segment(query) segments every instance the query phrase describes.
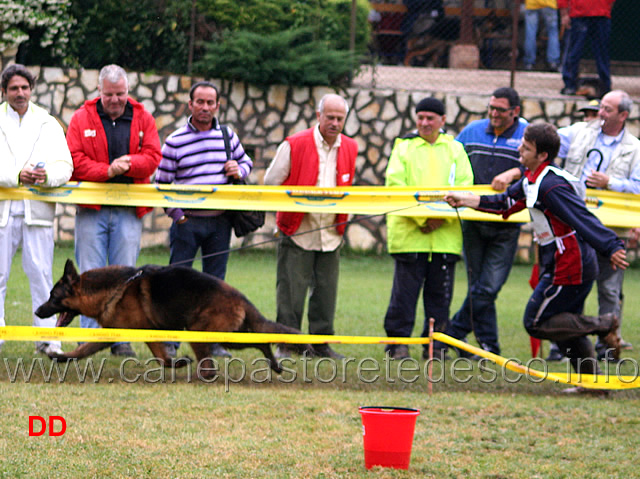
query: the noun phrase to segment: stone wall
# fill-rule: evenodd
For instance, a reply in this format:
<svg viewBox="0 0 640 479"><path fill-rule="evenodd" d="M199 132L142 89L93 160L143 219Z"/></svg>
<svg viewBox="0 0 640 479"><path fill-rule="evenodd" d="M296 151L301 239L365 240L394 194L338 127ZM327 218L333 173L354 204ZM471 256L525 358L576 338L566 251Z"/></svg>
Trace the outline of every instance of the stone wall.
<svg viewBox="0 0 640 479"><path fill-rule="evenodd" d="M436 91L418 91L363 89L346 89L339 92L348 99L351 108L343 131L357 140L359 148L355 183L359 185L382 185L388 158L395 138L413 129L413 110L416 103L425 96L437 96L445 102L447 113L447 131L454 135L471 121L485 116L488 94L468 95L442 94ZM315 124L315 104L324 94L333 90L321 87L305 88L274 86L266 90L242 83L218 82L221 94L220 120L235 129L254 162L251 180L261 184L264 173L280 142L287 136ZM188 91L194 79L184 76L129 73L130 94L142 103L155 116L161 142L173 131L185 123L188 113ZM84 101L97 95L98 71L54 68L29 67L38 78L33 100L46 108L66 126L74 112ZM531 121L547 121L564 127L579 118L578 111L585 101L535 98L522 98L522 116ZM371 217L350 225L345 236L349 247L381 253L385 247L384 217ZM170 220L158 209L145 218L144 246L168 243L167 236ZM55 237L64 240L73 239L73 221L74 207L61 208ZM274 218L270 213L265 227L243 242L262 242L272 237ZM640 131L639 108L634 106L629 127L636 136ZM529 236L523 238L524 253L531 247Z"/></svg>

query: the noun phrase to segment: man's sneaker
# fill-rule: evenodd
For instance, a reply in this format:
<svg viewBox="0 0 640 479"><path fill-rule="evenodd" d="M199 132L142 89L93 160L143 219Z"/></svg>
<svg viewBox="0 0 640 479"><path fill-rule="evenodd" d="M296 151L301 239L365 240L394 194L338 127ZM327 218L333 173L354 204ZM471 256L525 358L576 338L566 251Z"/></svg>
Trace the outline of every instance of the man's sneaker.
<svg viewBox="0 0 640 479"><path fill-rule="evenodd" d="M630 343L621 338L620 341L620 349L623 350L633 350L633 345Z"/></svg>
<svg viewBox="0 0 640 479"><path fill-rule="evenodd" d="M335 351L327 344L314 344L315 355L319 357L325 357L335 359L345 359L345 356Z"/></svg>
<svg viewBox="0 0 640 479"><path fill-rule="evenodd" d="M211 346L210 352L211 356L218 357L224 357L228 358L232 357L231 353L230 353L218 343L213 343Z"/></svg>
<svg viewBox="0 0 640 479"><path fill-rule="evenodd" d="M41 343L36 347L36 351L45 355L49 357L59 355L63 355L64 353L62 349L58 346L50 343Z"/></svg>
<svg viewBox="0 0 640 479"><path fill-rule="evenodd" d="M589 389L582 387L578 386L576 387L568 388L563 390L561 394L572 395L591 395L604 398L609 395L609 390L597 389Z"/></svg>
<svg viewBox="0 0 640 479"><path fill-rule="evenodd" d="M130 343L123 343L116 345L111 348L111 355L115 356L128 357L136 357L136 354L131 347Z"/></svg>

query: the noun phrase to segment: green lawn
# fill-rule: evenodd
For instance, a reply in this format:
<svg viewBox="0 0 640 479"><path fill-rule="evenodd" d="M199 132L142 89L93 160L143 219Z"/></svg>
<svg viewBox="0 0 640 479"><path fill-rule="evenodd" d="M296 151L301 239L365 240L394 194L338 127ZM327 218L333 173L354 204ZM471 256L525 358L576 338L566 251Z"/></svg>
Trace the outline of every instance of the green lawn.
<svg viewBox="0 0 640 479"><path fill-rule="evenodd" d="M382 345L337 345L335 349L354 359L344 371L318 359L295 365L294 374L268 377L258 351L249 349L233 353L248 366L243 370L237 361L211 385L199 380L185 369L172 374L146 362L151 356L145 344L134 343L139 362L123 363L104 352L72 366L63 382L55 372L46 380L51 361L37 356L31 342L6 342L0 356L0 406L3 413L0 432L0 477L14 478L87 477L165 477L294 478L391 477L584 478L637 477L634 456L638 447L638 391L613 392L606 400L589 396L567 397L560 393L566 387L549 381L538 383L512 373L479 371L476 367L452 372L450 364L434 366L433 395L429 396L419 346L411 347L417 371L398 371L393 363L386 372ZM385 336L382 324L390 292L393 268L390 257L343 255L335 332L342 335ZM364 469L361 422L357 407L367 404L420 408L410 470ZM527 281L531 266L516 265L500 296L498 306L503 355L525 361L530 358L529 341L520 321L530 291ZM232 253L227 281L241 290L270 318L275 318L275 252ZM29 325L30 291L16 256L7 295L6 316L9 325ZM640 350L640 327L637 322L640 269L627 271L624 336ZM29 437L28 424L31 415L65 417L67 429L62 437ZM467 289L464 268L459 264L452 313L457 310ZM167 263L168 253L163 249L144 250L139 263ZM58 247L53 276L57 280L67 257L73 257L72 247ZM99 377L80 379L85 366L103 366ZM30 380L15 372L19 363L35 367ZM588 299L587 312L596 312L595 298ZM624 353L625 358L639 359L636 350ZM566 371L566 364L553 364L553 371ZM625 374L634 374L632 361L625 365ZM180 351L192 355L187 344ZM76 345L62 344L67 351Z"/></svg>

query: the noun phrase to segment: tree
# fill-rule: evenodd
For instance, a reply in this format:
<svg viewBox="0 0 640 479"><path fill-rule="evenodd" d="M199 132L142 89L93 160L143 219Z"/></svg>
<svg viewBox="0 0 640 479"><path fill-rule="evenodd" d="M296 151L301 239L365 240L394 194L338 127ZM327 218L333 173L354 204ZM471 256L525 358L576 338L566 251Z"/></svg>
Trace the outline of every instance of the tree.
<svg viewBox="0 0 640 479"><path fill-rule="evenodd" d="M18 2L14 0L0 0L0 51L5 51L14 48L18 48L26 42L30 42L49 56L64 61L69 61L68 53L69 33L75 21L69 14L68 9L69 2L62 0L22 0Z"/></svg>

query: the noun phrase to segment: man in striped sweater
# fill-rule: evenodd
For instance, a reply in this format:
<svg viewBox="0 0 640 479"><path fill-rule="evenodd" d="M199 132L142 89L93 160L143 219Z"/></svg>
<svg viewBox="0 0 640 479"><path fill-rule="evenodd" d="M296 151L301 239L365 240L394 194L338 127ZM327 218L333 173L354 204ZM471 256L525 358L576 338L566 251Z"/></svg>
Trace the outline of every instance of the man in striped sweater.
<svg viewBox="0 0 640 479"><path fill-rule="evenodd" d="M227 184L247 177L253 165L252 161L246 153L237 135L227 125L221 125L216 116L220 106L218 90L212 83L204 81L193 84L190 90L190 99L188 105L191 115L184 126L173 133L167 138L162 148L162 158L155 179L156 183L167 184L208 185ZM199 248L202 253L202 271L224 280L227 266L232 227L228 216L219 210L187 209L178 208L166 208L167 214L174 220L170 230L170 264L192 265ZM212 355L230 357L229 353L218 344L213 344ZM227 156L222 128L227 128L229 140L229 151ZM168 344L170 354L175 353Z"/></svg>

